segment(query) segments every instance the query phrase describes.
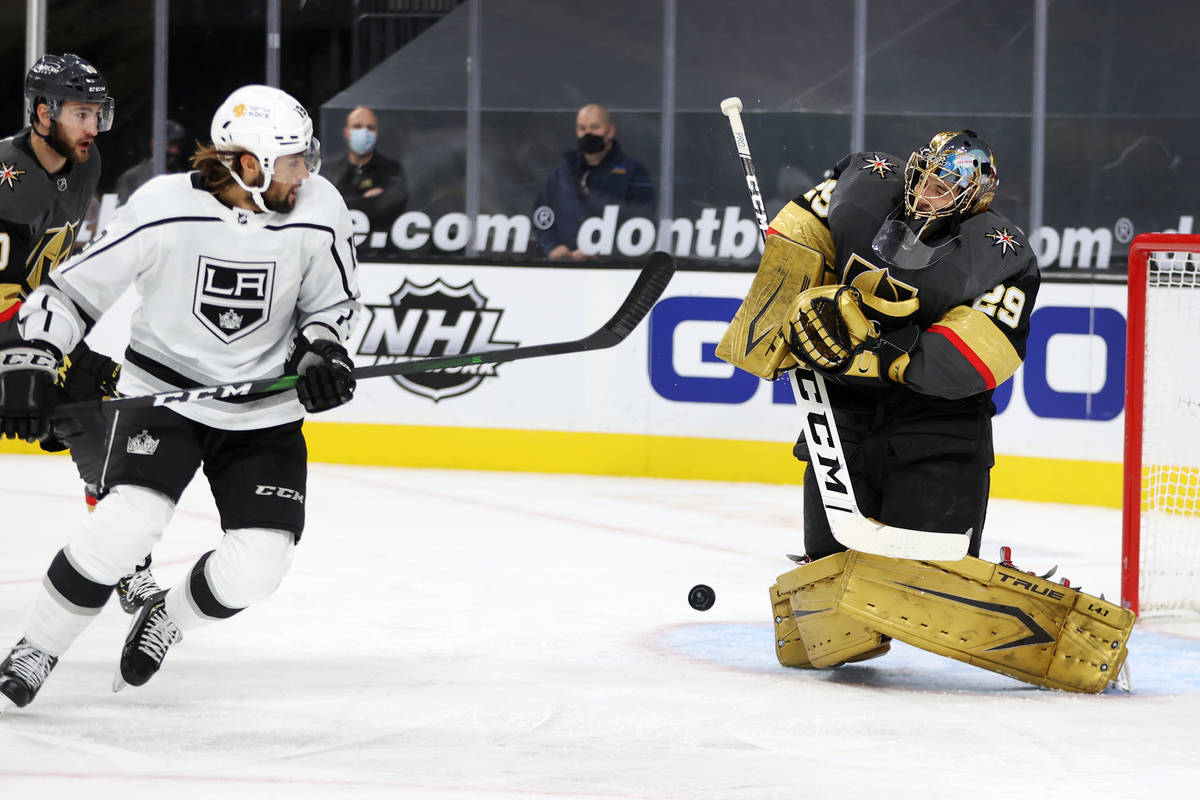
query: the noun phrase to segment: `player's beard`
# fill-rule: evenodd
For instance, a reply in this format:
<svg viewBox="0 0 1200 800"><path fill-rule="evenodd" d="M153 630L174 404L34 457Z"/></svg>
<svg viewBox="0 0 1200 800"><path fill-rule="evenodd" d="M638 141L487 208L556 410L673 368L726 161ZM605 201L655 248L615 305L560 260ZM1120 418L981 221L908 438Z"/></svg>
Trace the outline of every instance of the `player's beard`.
<svg viewBox="0 0 1200 800"><path fill-rule="evenodd" d="M91 147L94 142L94 138L85 134L79 137L76 141L72 142L64 135L62 126L56 124L51 126L49 134L46 138L48 144L60 155L75 163L85 163L90 156ZM85 141L89 145L85 148L81 146Z"/></svg>
<svg viewBox="0 0 1200 800"><path fill-rule="evenodd" d="M262 195L264 203L270 211L278 213L288 213L294 209L298 191L300 186L273 181Z"/></svg>

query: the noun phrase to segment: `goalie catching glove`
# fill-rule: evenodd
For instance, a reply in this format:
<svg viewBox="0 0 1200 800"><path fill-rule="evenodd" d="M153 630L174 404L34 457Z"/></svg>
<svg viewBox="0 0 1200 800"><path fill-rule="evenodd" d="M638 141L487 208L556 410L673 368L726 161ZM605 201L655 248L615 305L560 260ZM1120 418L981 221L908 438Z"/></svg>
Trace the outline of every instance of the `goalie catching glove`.
<svg viewBox="0 0 1200 800"><path fill-rule="evenodd" d="M889 383L903 383L911 352L916 345L920 332L916 325L907 324L884 333L879 321L868 316L868 308L877 316L895 324L906 322L916 313L917 300L889 301L861 291L856 286L830 285L805 290L794 301L786 330L786 339L789 350L804 363L844 384L885 385Z"/></svg>
<svg viewBox="0 0 1200 800"><path fill-rule="evenodd" d="M19 341L0 346L0 436L34 442L49 436L51 432L50 412L56 404L58 371L61 354L53 346L41 341Z"/></svg>
<svg viewBox="0 0 1200 800"><path fill-rule="evenodd" d="M345 347L334 339L321 337L319 330L312 340L303 333L298 334L293 343L293 350L285 365L287 372L299 376L296 386L298 397L307 412L316 413L337 407L352 399L356 385L352 372L353 364Z"/></svg>

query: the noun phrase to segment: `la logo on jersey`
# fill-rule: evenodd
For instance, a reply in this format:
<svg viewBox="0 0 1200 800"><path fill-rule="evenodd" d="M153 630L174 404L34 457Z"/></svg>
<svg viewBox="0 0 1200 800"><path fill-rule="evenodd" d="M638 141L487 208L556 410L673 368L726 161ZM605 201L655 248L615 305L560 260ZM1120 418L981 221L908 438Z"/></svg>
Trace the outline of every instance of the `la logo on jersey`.
<svg viewBox="0 0 1200 800"><path fill-rule="evenodd" d="M263 326L269 319L275 269L275 262L239 262L201 256L198 263L198 271L193 310L196 317L212 333L227 344L245 336Z"/></svg>
<svg viewBox="0 0 1200 800"><path fill-rule="evenodd" d="M487 307L487 298L482 295L472 281L462 286L450 286L439 278L430 284L418 285L405 280L399 289L391 295L389 305L366 305L368 319L363 337L357 351L360 356L375 357L375 363L389 363L433 356L447 356L517 347L519 342L495 340L495 335L504 311ZM477 364L409 375L391 376L402 388L435 401L463 394L479 386L485 377L496 377L497 364Z"/></svg>

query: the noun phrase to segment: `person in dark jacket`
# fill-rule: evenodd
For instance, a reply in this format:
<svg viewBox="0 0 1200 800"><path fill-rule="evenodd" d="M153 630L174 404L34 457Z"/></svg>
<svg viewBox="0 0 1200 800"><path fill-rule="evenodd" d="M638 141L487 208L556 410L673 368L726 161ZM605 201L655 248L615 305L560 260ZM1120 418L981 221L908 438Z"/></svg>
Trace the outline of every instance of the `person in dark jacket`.
<svg viewBox="0 0 1200 800"><path fill-rule="evenodd" d="M619 219L641 216L653 218L655 203L654 188L647 170L639 161L623 151L615 137L616 128L607 109L600 104L589 104L580 109L576 117L577 147L565 152L563 159L548 176L534 204L535 237L543 255L552 260L584 260L588 256L580 251L577 236L580 225L586 218L602 216L607 205L619 206Z"/></svg>
<svg viewBox="0 0 1200 800"><path fill-rule="evenodd" d="M409 192L406 174L400 161L388 157L377 150L379 123L376 113L367 106L357 106L347 116L343 131L348 150L344 157L329 164L322 174L334 184L351 210L361 211L367 215L375 229L387 229L407 208Z"/></svg>

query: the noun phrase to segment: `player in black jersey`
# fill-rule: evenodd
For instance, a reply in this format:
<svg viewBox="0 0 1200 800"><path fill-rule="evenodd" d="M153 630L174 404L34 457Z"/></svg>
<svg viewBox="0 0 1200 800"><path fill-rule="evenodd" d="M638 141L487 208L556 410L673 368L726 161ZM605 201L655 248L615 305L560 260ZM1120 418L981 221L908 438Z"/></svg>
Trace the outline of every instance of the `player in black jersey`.
<svg viewBox="0 0 1200 800"><path fill-rule="evenodd" d="M1093 692L1107 683L1090 674L1048 675L1037 648L1020 649L1026 642L976 642L984 625L995 639L1000 626L978 619L990 607L1020 608L1043 620L1029 599L993 579L998 566L978 560L994 460L992 439L993 391L1021 365L1040 279L1036 260L1021 228L992 208L999 178L992 148L971 130L939 132L906 160L881 152L855 152L844 157L821 183L786 205L771 223L756 280L716 352L724 359L763 378L773 378L801 362L823 375L847 469L820 480L849 480L862 515L894 528L970 535L967 559L941 569L910 558L873 557L849 550L833 537L814 466L807 466L804 479L804 542L808 563L781 576L771 590L778 660L786 666L825 667L884 654L890 637L1043 685ZM795 447L798 459L811 460L803 437ZM1064 627L1047 622L1047 642ZM892 620L921 622L913 631ZM989 647L1012 660L999 664Z"/></svg>
<svg viewBox="0 0 1200 800"><path fill-rule="evenodd" d="M724 359L764 377L775 377L798 359L824 374L855 495L863 514L891 526L930 531L971 531L970 555L978 555L985 516L993 457L991 426L993 389L1012 375L1023 360L1030 319L1040 280L1036 260L1020 228L990 207L999 181L992 149L972 131L940 132L906 161L878 151L847 154L821 183L786 205L769 227L763 265L806 263L804 279L796 281L788 318L780 318L779 338L785 346L772 349L769 363L755 363L751 347L739 348L730 341L737 319L717 351ZM847 549L832 536L813 469L805 473L805 548L813 560ZM750 308L750 295L738 316L760 316L767 310ZM809 454L802 438L795 454L807 462Z"/></svg>
<svg viewBox="0 0 1200 800"><path fill-rule="evenodd" d="M112 126L115 105L101 72L76 54L45 55L29 69L24 87L30 126L0 142L0 343L17 339L17 314L24 299L71 254L100 177L101 159L94 139ZM65 358L60 387L68 400L82 400L115 394L120 368L113 360L82 343ZM74 429L40 441L43 450L56 451L69 447L84 484L89 508L96 504L100 461L99 434ZM142 599L159 590L148 568L121 579L121 607L131 614Z"/></svg>
<svg viewBox="0 0 1200 800"><path fill-rule="evenodd" d="M783 236L807 235L809 243L828 253L836 284L810 291L788 333L789 350L826 375L853 484L863 514L894 526L933 531L973 531L969 554L978 556L988 497L993 456L991 426L993 389L1012 375L1022 362L1040 277L1036 260L1021 229L991 207L999 179L992 149L972 131L938 133L904 163L880 152L857 153L843 157L829 178L788 205L772 225ZM857 303L877 329L850 353L822 353L822 326L809 314L817 297L832 299L841 287L854 287L862 301ZM812 469L805 477L805 544L812 559L845 549L832 538ZM844 290L843 301L855 295Z"/></svg>

